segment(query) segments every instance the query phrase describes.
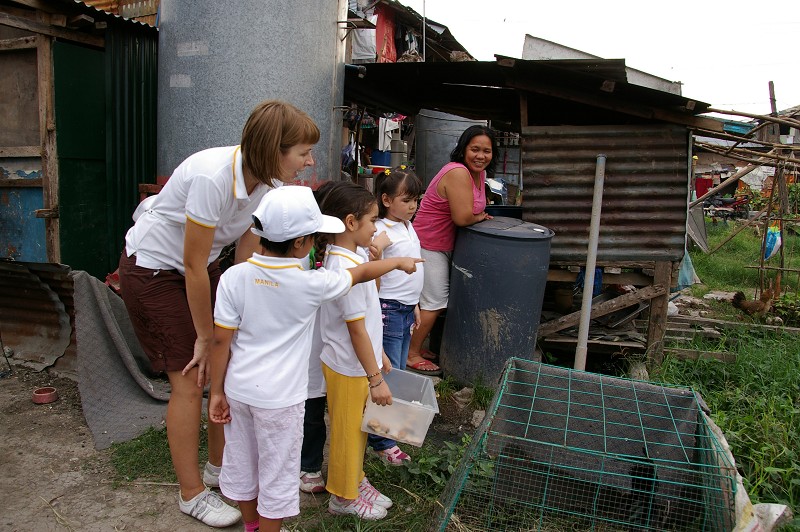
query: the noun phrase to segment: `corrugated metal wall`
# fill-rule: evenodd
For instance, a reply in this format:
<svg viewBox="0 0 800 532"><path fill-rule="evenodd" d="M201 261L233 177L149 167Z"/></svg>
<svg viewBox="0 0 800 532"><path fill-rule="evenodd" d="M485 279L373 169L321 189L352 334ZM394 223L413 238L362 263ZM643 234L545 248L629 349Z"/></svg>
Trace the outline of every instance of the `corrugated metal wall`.
<svg viewBox="0 0 800 532"><path fill-rule="evenodd" d="M597 155L603 153L607 156L598 256L598 265L623 262L678 261L684 255L689 177L689 133L685 128L665 125L635 126L573 126L525 127L522 132L523 206L525 219L555 230L551 251L551 263L585 264Z"/></svg>
<svg viewBox="0 0 800 532"><path fill-rule="evenodd" d="M107 178L109 199L108 252L110 259L109 271L114 271L121 252L125 234L133 222L131 216L139 200L138 183L156 183L156 146L158 34L154 31L127 27L115 27L113 31L108 32L106 42L106 90Z"/></svg>

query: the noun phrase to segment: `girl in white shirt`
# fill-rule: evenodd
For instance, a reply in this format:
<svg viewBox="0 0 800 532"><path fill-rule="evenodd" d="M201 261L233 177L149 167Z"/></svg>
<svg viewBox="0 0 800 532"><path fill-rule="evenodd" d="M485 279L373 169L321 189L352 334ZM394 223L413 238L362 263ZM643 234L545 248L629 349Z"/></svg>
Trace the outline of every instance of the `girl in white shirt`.
<svg viewBox="0 0 800 532"><path fill-rule="evenodd" d="M382 321L377 288L374 282L367 282L353 287L346 296L323 305L320 315L323 348L321 354L322 368L327 387L327 398L330 421L330 441L327 489L331 494L328 512L339 515L352 514L364 519L383 519L393 502L373 487L366 478L363 467L367 436L360 428L367 398L380 405L391 404L392 394L381 373L391 371L391 364L382 347ZM366 189L351 182L337 182L322 199L321 209L323 213L341 219L346 231L332 236L332 243L326 247L324 263L326 269L349 269L368 261L365 249L372 244L378 212L378 205L374 196Z"/></svg>
<svg viewBox="0 0 800 532"><path fill-rule="evenodd" d="M404 164L379 174L375 188L379 206L379 219L376 223L378 232L385 231L390 242L382 251L383 258L406 256L419 258L421 254L419 240L410 221L416 213L419 198L423 191L423 185L414 172ZM383 323L383 348L394 368L406 369L412 329L419 321L419 300L423 284L423 267L421 263L414 274L401 277L388 273L379 279L379 294ZM389 465L400 465L411 460L409 455L400 449L393 439L368 434L368 444L379 457Z"/></svg>

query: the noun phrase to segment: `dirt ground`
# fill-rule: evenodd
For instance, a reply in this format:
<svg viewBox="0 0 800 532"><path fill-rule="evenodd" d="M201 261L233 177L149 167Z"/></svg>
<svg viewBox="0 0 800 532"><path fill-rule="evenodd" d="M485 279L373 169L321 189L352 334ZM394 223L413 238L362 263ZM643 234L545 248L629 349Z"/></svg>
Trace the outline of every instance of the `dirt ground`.
<svg viewBox="0 0 800 532"><path fill-rule="evenodd" d="M176 504L177 486L136 483L113 484L113 468L110 461L110 450L96 451L82 412L77 383L69 379L53 377L45 372L37 372L18 366L13 366L13 375L0 379L0 474L0 530L5 531L102 531L119 530L142 531L211 530L204 525L181 513ZM440 405L444 415L436 417L428 438L457 440L460 433L471 428L467 425L473 413L447 405ZM58 389L59 399L51 404L39 405L32 402L32 391L42 386L53 386ZM326 498L303 495L301 505L325 504ZM232 526L229 530L241 530L241 524Z"/></svg>

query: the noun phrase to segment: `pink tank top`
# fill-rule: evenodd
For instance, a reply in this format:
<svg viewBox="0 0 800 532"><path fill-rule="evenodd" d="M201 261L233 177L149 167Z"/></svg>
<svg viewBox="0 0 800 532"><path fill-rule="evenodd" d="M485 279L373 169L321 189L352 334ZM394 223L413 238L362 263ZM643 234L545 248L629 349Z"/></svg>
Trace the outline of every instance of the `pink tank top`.
<svg viewBox="0 0 800 532"><path fill-rule="evenodd" d="M433 251L453 251L457 227L452 220L449 202L438 194L437 187L442 177L451 170L458 167L466 168L463 164L456 162L450 162L443 167L432 180L427 188L413 223L414 228L420 240L421 247ZM478 214L484 211L486 206L485 185L486 171L481 173L479 186L476 187L473 180L473 214Z"/></svg>

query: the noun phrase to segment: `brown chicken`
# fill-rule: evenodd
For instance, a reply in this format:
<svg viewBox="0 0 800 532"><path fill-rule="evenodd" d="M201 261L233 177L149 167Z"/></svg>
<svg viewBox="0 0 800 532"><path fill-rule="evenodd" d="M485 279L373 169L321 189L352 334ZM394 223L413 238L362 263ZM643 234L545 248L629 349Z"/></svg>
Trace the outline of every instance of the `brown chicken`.
<svg viewBox="0 0 800 532"><path fill-rule="evenodd" d="M763 291L759 299L760 300L748 300L742 291L736 292L732 300L733 306L740 309L748 315L760 317L765 315L770 309L772 304L773 294L772 289L768 288Z"/></svg>

